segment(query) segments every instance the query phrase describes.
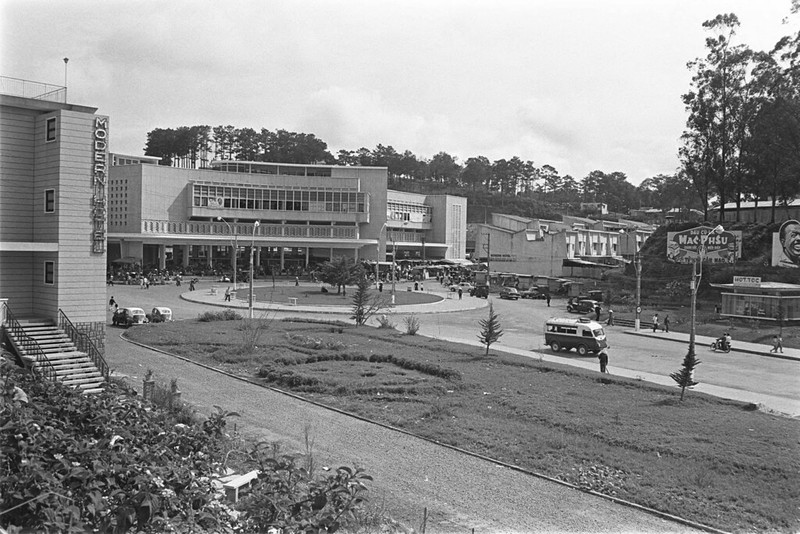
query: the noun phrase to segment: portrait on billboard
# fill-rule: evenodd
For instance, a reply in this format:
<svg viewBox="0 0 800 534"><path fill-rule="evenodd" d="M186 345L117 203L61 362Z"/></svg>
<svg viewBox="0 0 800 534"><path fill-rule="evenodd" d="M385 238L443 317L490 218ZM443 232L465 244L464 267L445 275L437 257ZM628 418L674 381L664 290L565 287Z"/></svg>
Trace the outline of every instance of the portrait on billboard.
<svg viewBox="0 0 800 534"><path fill-rule="evenodd" d="M775 266L793 268L800 268L800 221L794 220L787 220L781 226L778 232L773 235L772 258L772 265Z"/></svg>

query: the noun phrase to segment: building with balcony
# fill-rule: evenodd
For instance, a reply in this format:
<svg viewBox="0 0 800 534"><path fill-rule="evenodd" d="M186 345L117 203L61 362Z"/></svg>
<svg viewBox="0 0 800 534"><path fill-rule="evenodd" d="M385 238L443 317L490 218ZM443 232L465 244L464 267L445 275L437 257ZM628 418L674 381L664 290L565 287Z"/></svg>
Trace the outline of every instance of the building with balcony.
<svg viewBox="0 0 800 534"><path fill-rule="evenodd" d="M511 215L493 213L490 224L471 224L469 240L475 242L474 259L489 263L490 271L555 277L566 276L597 277L604 270L632 260L654 228L648 225L632 221L598 221L581 217L564 216L561 221L528 218Z"/></svg>
<svg viewBox="0 0 800 534"><path fill-rule="evenodd" d="M108 169L109 118L97 113L97 108L66 103L66 88L4 77L0 81L0 245L0 299L6 304L0 308L19 318L36 318L55 322L65 316L81 331L102 345L105 334L106 310L106 185Z"/></svg>
<svg viewBox="0 0 800 534"><path fill-rule="evenodd" d="M244 249L253 246L256 272L300 272L338 256L348 257L356 261L383 262L393 258L426 260L463 258L465 253L466 225L466 198L445 195L421 195L387 190L387 169L383 167L365 167L230 161L213 161L209 169L190 169L151 165L148 161L112 154L112 160L119 163L111 167L108 191L108 234L109 260L130 259L147 268L183 270L192 267L228 270L236 262L231 254L250 256Z"/></svg>

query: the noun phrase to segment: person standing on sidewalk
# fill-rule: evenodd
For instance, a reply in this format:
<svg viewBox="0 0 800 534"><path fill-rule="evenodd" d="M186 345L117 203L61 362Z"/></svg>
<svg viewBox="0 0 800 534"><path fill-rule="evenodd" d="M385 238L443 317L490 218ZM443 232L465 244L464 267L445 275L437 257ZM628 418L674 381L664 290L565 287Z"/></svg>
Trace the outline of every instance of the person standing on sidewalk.
<svg viewBox="0 0 800 534"><path fill-rule="evenodd" d="M667 314L664 319L664 332L669 333L670 322L669 315Z"/></svg>
<svg viewBox="0 0 800 534"><path fill-rule="evenodd" d="M773 348L769 351L772 353L776 353L780 350L781 353L783 353L782 340L781 336L777 334L773 336Z"/></svg>
<svg viewBox="0 0 800 534"><path fill-rule="evenodd" d="M606 350L602 349L598 354L600 365L600 373L607 373L608 355Z"/></svg>
<svg viewBox="0 0 800 534"><path fill-rule="evenodd" d="M612 309L610 307L608 311L608 316L607 325L610 326L614 326L614 313Z"/></svg>
<svg viewBox="0 0 800 534"><path fill-rule="evenodd" d="M658 313L654 313L653 317L652 318L652 329L654 333L657 332L659 322Z"/></svg>

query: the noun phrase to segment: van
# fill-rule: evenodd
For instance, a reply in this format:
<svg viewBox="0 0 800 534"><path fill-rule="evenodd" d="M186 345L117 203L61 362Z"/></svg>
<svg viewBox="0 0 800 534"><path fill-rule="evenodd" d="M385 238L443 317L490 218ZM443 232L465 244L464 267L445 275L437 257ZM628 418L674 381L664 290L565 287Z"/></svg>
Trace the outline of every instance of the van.
<svg viewBox="0 0 800 534"><path fill-rule="evenodd" d="M597 322L584 318L577 319L565 318L549 318L545 324L545 344L549 345L554 352L575 348L580 356L585 356L590 353L596 353L608 346L606 337L603 327Z"/></svg>

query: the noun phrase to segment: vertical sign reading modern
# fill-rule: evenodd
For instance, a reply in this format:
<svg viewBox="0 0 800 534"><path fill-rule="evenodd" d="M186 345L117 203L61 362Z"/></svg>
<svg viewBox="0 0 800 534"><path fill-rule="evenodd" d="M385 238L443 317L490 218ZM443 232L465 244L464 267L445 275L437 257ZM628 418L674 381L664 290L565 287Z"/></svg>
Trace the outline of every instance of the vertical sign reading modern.
<svg viewBox="0 0 800 534"><path fill-rule="evenodd" d="M92 253L103 253L105 249L106 238L105 234L106 202L106 186L108 174L108 157L107 153L108 145L108 117L96 117L94 129L93 172L92 185L93 189L92 206Z"/></svg>

